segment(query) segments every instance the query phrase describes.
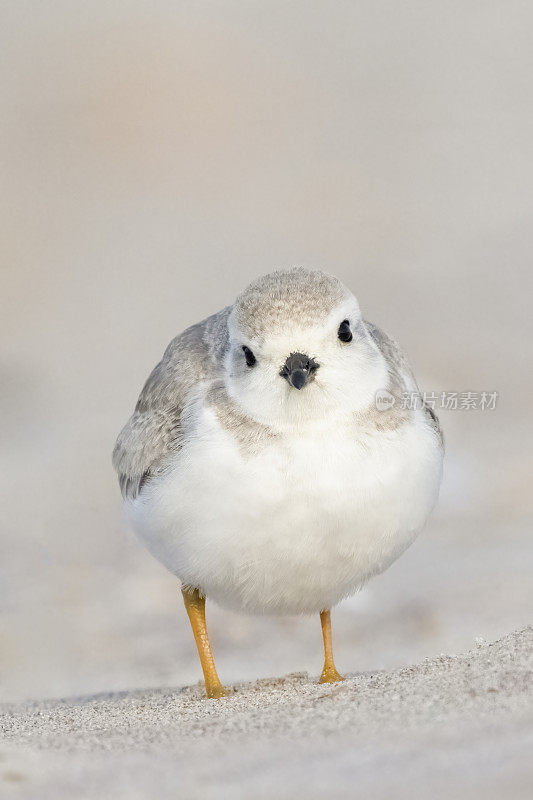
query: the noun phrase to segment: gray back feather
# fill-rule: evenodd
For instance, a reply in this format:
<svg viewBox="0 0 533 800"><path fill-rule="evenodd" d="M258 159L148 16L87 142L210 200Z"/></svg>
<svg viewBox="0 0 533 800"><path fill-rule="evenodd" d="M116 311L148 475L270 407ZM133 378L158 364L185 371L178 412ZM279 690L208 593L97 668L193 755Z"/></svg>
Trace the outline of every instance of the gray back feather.
<svg viewBox="0 0 533 800"><path fill-rule="evenodd" d="M227 308L189 328L172 340L166 349L162 359L153 370L143 388L132 416L119 434L113 453L113 464L118 474L123 497L135 497L147 480L163 466L167 456L181 447L185 434L182 416L187 397L199 382L213 380L220 377L223 357L228 343L227 320L231 307Z"/></svg>
<svg viewBox="0 0 533 800"><path fill-rule="evenodd" d="M390 411L392 420L401 415L401 407L402 393L410 391L419 392L418 385L410 364L406 356L396 341L391 338L381 329L369 321L365 321L365 325L373 340L384 357L388 368L390 379L389 391L395 396L395 405ZM433 410L424 403L423 408L429 423L439 440L443 445L443 433L437 416ZM382 421L386 418L381 413Z"/></svg>

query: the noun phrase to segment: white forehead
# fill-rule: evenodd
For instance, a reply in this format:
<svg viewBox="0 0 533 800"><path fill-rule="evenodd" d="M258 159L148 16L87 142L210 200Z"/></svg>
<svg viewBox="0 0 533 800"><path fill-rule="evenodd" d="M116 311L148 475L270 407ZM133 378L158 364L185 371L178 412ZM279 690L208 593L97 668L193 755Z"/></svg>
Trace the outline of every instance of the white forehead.
<svg viewBox="0 0 533 800"><path fill-rule="evenodd" d="M271 273L255 281L242 292L235 302L230 319L230 331L235 334L240 333L251 341L260 342L283 339L287 336L302 336L321 331L340 323L339 315L359 315L357 301L344 285L336 278L320 271L313 271L302 268Z"/></svg>

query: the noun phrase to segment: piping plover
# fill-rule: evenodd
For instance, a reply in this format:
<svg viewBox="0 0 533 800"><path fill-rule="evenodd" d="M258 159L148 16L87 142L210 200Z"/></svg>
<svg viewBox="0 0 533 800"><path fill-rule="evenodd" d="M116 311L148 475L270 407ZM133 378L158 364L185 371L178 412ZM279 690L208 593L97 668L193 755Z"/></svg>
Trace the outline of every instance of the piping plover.
<svg viewBox="0 0 533 800"><path fill-rule="evenodd" d="M362 587L368 579L386 569L415 539L435 503L441 479L443 451L442 435L434 412L425 406L410 408L401 397L418 389L409 365L398 345L377 327L362 318L356 298L338 279L322 272L299 268L271 273L251 283L231 306L184 331L171 342L142 390L133 415L119 435L113 457L131 526L154 556L181 580L184 600L198 648L208 698L226 694L216 672L205 623L205 597L221 605L254 613L290 614L320 613L326 656L320 682L341 681L332 657L330 608Z"/></svg>

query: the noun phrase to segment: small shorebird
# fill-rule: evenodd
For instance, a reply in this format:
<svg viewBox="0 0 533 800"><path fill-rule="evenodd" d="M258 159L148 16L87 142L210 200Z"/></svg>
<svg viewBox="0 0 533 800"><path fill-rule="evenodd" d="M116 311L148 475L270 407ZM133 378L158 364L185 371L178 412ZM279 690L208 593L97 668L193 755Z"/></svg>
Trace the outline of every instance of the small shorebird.
<svg viewBox="0 0 533 800"><path fill-rule="evenodd" d="M131 526L154 556L181 580L184 601L197 645L209 699L226 695L216 672L205 623L205 599L252 613L320 613L325 655L321 683L342 680L333 662L330 608L362 587L368 579L386 569L414 540L435 503L441 479L443 447L439 424L431 409L402 402L405 393L418 391L409 364L397 344L376 326L363 320L357 301L338 279L318 271L297 268L268 274L252 283L231 306L187 329L170 343L142 390L133 415L119 435L113 457Z"/></svg>

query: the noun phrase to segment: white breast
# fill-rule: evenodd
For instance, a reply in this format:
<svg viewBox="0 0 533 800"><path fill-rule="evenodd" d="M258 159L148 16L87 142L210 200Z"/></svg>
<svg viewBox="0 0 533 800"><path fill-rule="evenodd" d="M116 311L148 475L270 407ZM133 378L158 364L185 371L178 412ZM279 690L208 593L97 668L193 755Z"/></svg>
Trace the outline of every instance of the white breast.
<svg viewBox="0 0 533 800"><path fill-rule="evenodd" d="M363 433L351 424L332 424L268 441L256 455L244 454L229 432L223 429L211 409L204 409L198 430L201 434L184 446L163 478L147 484L140 497L127 505L132 525L150 551L185 583L197 587L218 604L254 612L311 613L328 608L356 591L364 582L390 565L416 537L436 500L441 476L442 450L424 416L393 431Z"/></svg>

